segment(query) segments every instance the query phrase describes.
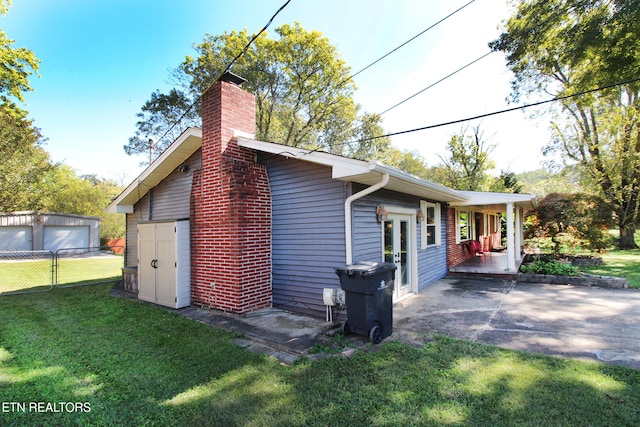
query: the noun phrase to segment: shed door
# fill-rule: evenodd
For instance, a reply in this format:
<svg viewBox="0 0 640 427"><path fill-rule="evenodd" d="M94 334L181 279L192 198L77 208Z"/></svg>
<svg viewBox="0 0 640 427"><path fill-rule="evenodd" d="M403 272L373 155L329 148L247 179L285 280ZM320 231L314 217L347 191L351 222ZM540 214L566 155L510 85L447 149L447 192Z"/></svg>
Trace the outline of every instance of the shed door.
<svg viewBox="0 0 640 427"><path fill-rule="evenodd" d="M143 300L152 302L156 302L156 297L155 272L154 263L156 251L155 236L155 224L138 224L138 253L139 257L138 264L138 284L139 290L138 297Z"/></svg>
<svg viewBox="0 0 640 427"><path fill-rule="evenodd" d="M49 250L54 252L60 249L83 248L89 248L89 226L44 226L44 250Z"/></svg>
<svg viewBox="0 0 640 427"><path fill-rule="evenodd" d="M0 250L11 250L28 251L33 249L32 244L32 227L0 227Z"/></svg>
<svg viewBox="0 0 640 427"><path fill-rule="evenodd" d="M159 304L169 306L175 306L176 300L176 246L175 241L176 231L174 223L156 224L156 300Z"/></svg>

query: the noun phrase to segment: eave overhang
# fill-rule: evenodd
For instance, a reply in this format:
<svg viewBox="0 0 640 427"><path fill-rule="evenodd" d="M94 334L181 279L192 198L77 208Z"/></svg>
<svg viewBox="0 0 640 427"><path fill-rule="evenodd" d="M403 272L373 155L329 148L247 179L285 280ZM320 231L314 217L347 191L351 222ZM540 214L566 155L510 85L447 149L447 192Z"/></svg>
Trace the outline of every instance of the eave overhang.
<svg viewBox="0 0 640 427"><path fill-rule="evenodd" d="M193 127L187 129L155 160L115 199L107 206L106 211L110 213L132 213L134 204L147 194L149 190L157 185L173 171L183 163L202 146L202 129Z"/></svg>
<svg viewBox="0 0 640 427"><path fill-rule="evenodd" d="M479 212L492 213L505 212L507 204L511 204L516 207L524 209L533 209L537 207L537 200L536 196L531 194L509 193L488 192L458 191L466 197L466 201L462 202L453 202L449 205L453 207L467 207L471 210Z"/></svg>
<svg viewBox="0 0 640 427"><path fill-rule="evenodd" d="M331 167L332 171L332 178L344 181L355 182L369 187L379 182L384 174L389 174L389 182L384 188L390 190L419 197L430 200L441 202L462 202L466 200L466 196L457 191L436 183L411 175L399 170L374 161L364 161L322 152L287 146L238 136L238 145L244 147L284 157L306 161Z"/></svg>

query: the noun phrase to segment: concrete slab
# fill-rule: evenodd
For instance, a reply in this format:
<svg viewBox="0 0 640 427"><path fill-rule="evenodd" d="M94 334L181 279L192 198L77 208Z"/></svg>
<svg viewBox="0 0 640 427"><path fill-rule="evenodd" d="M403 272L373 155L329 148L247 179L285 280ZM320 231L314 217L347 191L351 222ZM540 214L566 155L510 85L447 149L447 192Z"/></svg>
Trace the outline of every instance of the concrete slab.
<svg viewBox="0 0 640 427"><path fill-rule="evenodd" d="M257 311L244 315L235 315L222 312L195 307L189 307L174 311L178 314L209 325L240 334L243 337L233 340L236 344L255 353L268 355L287 365L294 363L300 356L305 355L324 333L333 326L332 324L313 318L271 308Z"/></svg>
<svg viewBox="0 0 640 427"><path fill-rule="evenodd" d="M480 278L448 277L430 286L422 292L394 306L394 337L413 345L423 345L436 333L490 344L512 349L571 357L586 358L640 368L640 296L640 291L631 289L588 288L562 285L519 283L509 280Z"/></svg>
<svg viewBox="0 0 640 427"><path fill-rule="evenodd" d="M485 343L511 349L569 357L595 359L605 362L640 368L640 291L632 289L590 288L561 285L518 283L513 279L455 277L443 279L431 285L420 293L394 305L393 321L394 327L393 335L385 340L396 339L410 345L421 347L438 334ZM285 364L291 364L322 339L335 325L321 320L276 309L267 309L241 316L189 306L174 312L197 321L240 334L235 341L239 346L274 357ZM356 340L362 337L355 336L349 340Z"/></svg>

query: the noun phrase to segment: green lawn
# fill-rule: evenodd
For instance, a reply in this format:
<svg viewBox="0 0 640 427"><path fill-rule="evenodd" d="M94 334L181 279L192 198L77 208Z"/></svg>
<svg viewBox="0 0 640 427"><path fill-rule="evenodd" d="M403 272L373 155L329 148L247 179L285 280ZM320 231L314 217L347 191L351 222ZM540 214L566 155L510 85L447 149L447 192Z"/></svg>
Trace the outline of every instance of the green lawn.
<svg viewBox="0 0 640 427"><path fill-rule="evenodd" d="M63 285L77 284L117 279L122 276L123 256L100 256L85 258L58 258L57 285ZM56 281L56 277L52 275L52 263L50 259L41 260L0 262L0 293L42 289L48 289Z"/></svg>
<svg viewBox="0 0 640 427"><path fill-rule="evenodd" d="M314 362L304 361L291 367L282 366L267 357L253 354L230 343L231 335L181 317L165 309L131 300L108 297L109 284L59 289L44 293L0 297L0 425L176 425L322 426L421 425L483 425L492 426L533 425L638 425L640 421L640 371L593 362L582 362L522 353L440 337L419 350L390 341L349 358L330 358ZM78 407L77 413L65 412Z"/></svg>
<svg viewBox="0 0 640 427"><path fill-rule="evenodd" d="M609 251L602 255L603 260L605 264L601 266L589 267L582 267L581 270L587 273L599 275L622 277L627 279L631 288L640 288L640 249L626 251L615 250Z"/></svg>

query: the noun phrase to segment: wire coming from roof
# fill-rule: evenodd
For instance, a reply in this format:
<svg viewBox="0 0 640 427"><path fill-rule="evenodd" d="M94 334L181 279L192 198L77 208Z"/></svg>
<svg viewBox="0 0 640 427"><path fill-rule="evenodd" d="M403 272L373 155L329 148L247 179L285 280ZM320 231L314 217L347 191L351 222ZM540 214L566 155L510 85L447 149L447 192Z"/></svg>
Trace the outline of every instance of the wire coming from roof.
<svg viewBox="0 0 640 427"><path fill-rule="evenodd" d="M195 99L180 116L164 133L157 142L162 141L184 118L202 98L202 97L220 77L230 70L234 63L244 55L248 49L253 43L271 24L277 15L288 6L291 0L287 0L274 14L258 33L255 34L242 50L227 66L223 72L214 79L210 86ZM471 0L423 30L417 34L350 76L349 76L339 83L340 86L384 59L443 22L450 18L471 4L476 0ZM405 102L453 75L483 58L484 56L468 64L426 88L386 110L381 115Z"/></svg>
<svg viewBox="0 0 640 427"><path fill-rule="evenodd" d="M596 92L640 81L640 77L607 85L592 89L586 90L573 94L559 96L546 100L492 112L462 119L459 119L441 123L402 131L394 132L383 135L376 136L347 142L346 144L352 144L362 142L420 131L469 121L509 112L542 105L549 103L577 97Z"/></svg>
<svg viewBox="0 0 640 427"><path fill-rule="evenodd" d="M291 0L287 0L272 16L259 32L254 35L241 51L213 81L188 107L183 113L158 140L158 143L165 138L184 118L202 98L203 94L207 92L225 73L229 71L236 61L242 57L253 43L271 24L278 14L288 6Z"/></svg>

